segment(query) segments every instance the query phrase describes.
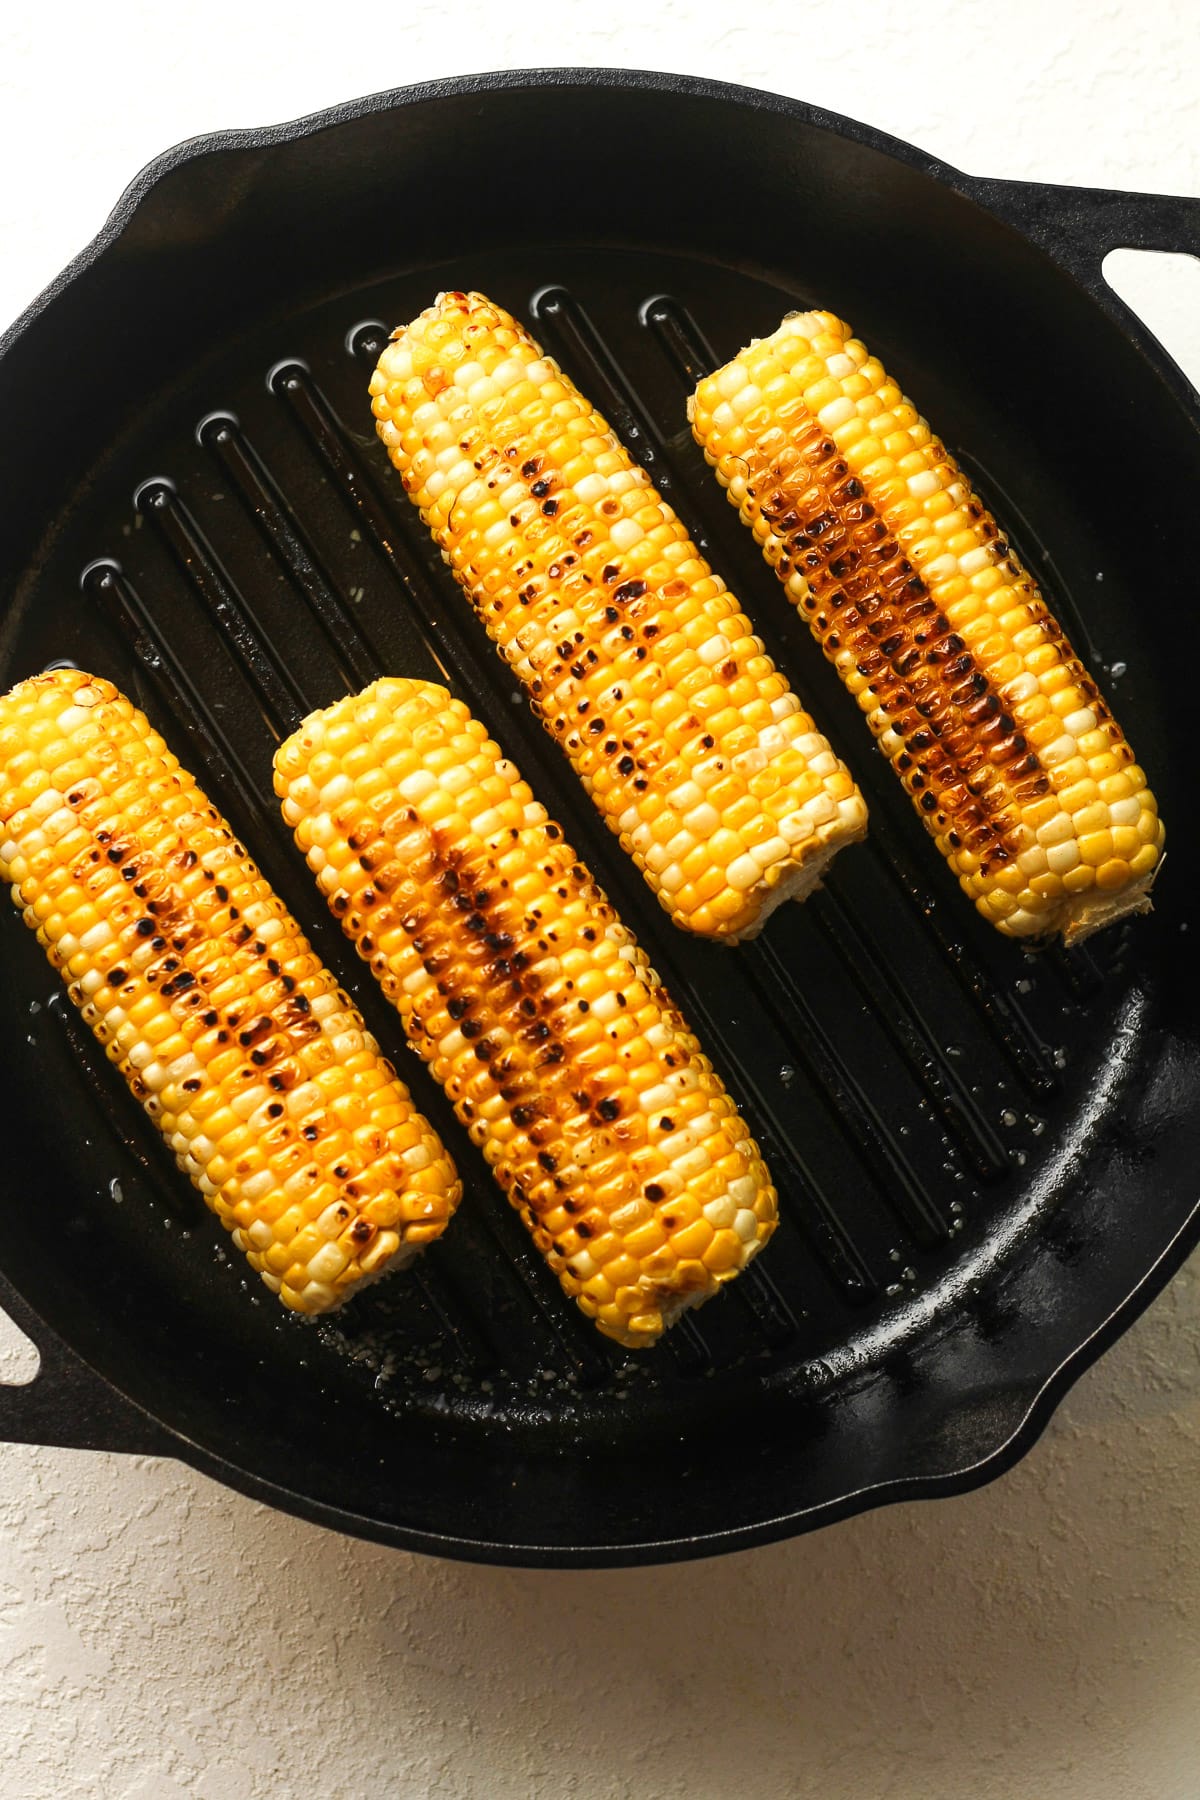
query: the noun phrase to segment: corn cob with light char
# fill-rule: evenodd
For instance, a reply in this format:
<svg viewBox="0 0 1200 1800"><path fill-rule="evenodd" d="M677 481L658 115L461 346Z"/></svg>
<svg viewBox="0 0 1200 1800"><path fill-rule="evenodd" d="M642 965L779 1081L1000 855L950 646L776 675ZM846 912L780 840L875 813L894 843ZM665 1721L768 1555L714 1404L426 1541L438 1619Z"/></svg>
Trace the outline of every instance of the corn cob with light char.
<svg viewBox="0 0 1200 1800"><path fill-rule="evenodd" d="M217 812L140 712L106 680L64 668L26 680L0 699L0 872L88 1025L253 1268L288 1307L305 1314L329 1311L390 1267L400 1267L445 1228L461 1192L452 1163L349 1002Z"/></svg>
<svg viewBox="0 0 1200 1800"><path fill-rule="evenodd" d="M592 799L677 925L699 934L731 940L752 936L780 901L805 897L836 850L864 835L866 807L850 776L767 656L734 598L703 560L678 519L597 412L511 316L478 294L447 293L402 331L382 354L371 384L376 425L402 481L502 654L526 685L542 722L566 752Z"/></svg>
<svg viewBox="0 0 1200 1800"><path fill-rule="evenodd" d="M694 432L728 493L863 712L962 886L986 919L1014 938L1062 936L1068 944L1127 914L1146 910L1164 839L1155 800L1124 736L1029 574L955 462L879 363L833 314L798 313L699 385L689 410Z"/></svg>
<svg viewBox="0 0 1200 1800"><path fill-rule="evenodd" d="M406 1029L565 1289L608 1336L632 1348L652 1343L684 1308L704 1300L745 1267L775 1229L777 1196L748 1129L636 943L513 766L463 704L428 682L384 680L308 719L276 755L276 785L285 815L335 915L400 1012Z"/></svg>

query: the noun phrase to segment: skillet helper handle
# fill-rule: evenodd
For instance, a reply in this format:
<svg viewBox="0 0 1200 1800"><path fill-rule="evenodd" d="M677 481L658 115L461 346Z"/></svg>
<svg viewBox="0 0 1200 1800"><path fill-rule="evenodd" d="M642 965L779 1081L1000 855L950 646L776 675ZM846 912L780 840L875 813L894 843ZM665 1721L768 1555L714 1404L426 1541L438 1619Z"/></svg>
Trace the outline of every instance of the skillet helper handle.
<svg viewBox="0 0 1200 1800"><path fill-rule="evenodd" d="M143 1454L177 1454L178 1446L154 1420L116 1390L66 1346L34 1313L4 1277L0 1274L0 1308L37 1347L41 1366L32 1380L21 1385L0 1383L0 1442L33 1444L41 1446L106 1450Z"/></svg>
<svg viewBox="0 0 1200 1800"><path fill-rule="evenodd" d="M1011 224L1068 269L1101 302L1107 304L1114 296L1101 271L1104 259L1113 249L1126 248L1200 255L1200 197L1142 193L968 177L966 188L974 199Z"/></svg>

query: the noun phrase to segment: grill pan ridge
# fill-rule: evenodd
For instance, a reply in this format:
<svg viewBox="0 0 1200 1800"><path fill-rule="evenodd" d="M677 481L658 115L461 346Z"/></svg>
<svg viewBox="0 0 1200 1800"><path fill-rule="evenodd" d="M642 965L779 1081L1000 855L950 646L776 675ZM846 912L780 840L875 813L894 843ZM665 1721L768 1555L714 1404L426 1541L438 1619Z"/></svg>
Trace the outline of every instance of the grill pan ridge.
<svg viewBox="0 0 1200 1800"><path fill-rule="evenodd" d="M134 182L101 236L0 342L0 412L13 502L0 524L2 684L63 659L111 677L138 702L221 806L355 1000L458 1162L468 1191L449 1233L411 1268L319 1324L284 1316L228 1247L14 919L5 924L6 1137L12 1174L0 1213L0 1302L40 1345L43 1369L29 1388L0 1390L0 1434L16 1440L160 1451L303 1516L390 1543L473 1559L566 1565L665 1561L781 1537L882 1502L975 1486L1027 1450L1068 1384L1157 1291L1200 1235L1196 937L1187 912L1198 837L1179 670L1200 656L1197 619L1168 597L1188 579L1179 524L1200 474L1198 403L1181 374L1103 284L1099 262L1116 243L1200 249L1200 202L974 181L864 127L792 101L687 78L588 70L474 77L378 96L272 131L227 133L170 151ZM609 1346L569 1307L309 883L271 795L270 753L306 712L386 671L440 678L485 718L637 932L746 1112L780 1188L782 1225L766 1257L647 1357ZM738 595L868 796L871 836L839 858L823 891L737 951L694 942L670 927L597 818L470 613L373 438L365 382L390 328L454 286L480 287L517 313L608 418ZM1068 951L1024 952L975 919L691 441L683 401L696 379L792 307L819 304L848 316L926 410L990 499L1128 728L1164 806L1171 853L1152 915ZM658 194L611 213L604 141L629 141L658 173ZM505 192L537 192L533 216L507 221L468 172L500 162ZM443 215L430 211L415 173L435 153L468 198ZM572 147L553 169L536 152L568 116Z"/></svg>

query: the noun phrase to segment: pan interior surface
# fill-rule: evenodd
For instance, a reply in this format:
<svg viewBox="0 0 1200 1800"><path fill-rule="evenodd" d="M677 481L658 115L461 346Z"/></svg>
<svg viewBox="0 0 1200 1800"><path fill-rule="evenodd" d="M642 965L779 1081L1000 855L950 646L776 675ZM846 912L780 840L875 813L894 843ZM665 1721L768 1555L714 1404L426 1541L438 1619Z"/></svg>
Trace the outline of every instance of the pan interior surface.
<svg viewBox="0 0 1200 1800"><path fill-rule="evenodd" d="M248 1271L73 1017L31 935L4 923L7 1187L0 1217L0 1266L42 1317L107 1379L175 1431L200 1467L311 1516L400 1543L515 1561L618 1561L696 1553L773 1536L891 1494L965 1483L987 1458L998 1468L1059 1369L1085 1355L1191 1228L1199 1154L1196 929L1187 930L1198 838L1184 672L1200 660L1181 523L1200 472L1196 430L1147 362L1079 289L1019 237L919 168L779 111L700 93L549 85L443 92L273 142L214 149L162 170L109 246L33 319L0 362L0 416L14 499L0 527L2 685L63 659L111 678L138 702L228 815L349 991L456 1158L468 1191L450 1231L416 1264L317 1324L288 1317ZM755 1269L641 1358L608 1344L564 1301L371 982L328 919L276 815L269 760L296 709L327 704L374 669L443 679L487 721L633 925L745 1111L780 1186L783 1226ZM387 332L448 287L480 288L523 318L651 470L862 784L872 811L871 841L840 856L822 894L777 914L757 944L729 952L673 933L534 720L429 542L375 441L365 386ZM1167 817L1169 855L1152 914L1074 951L1023 952L970 913L829 669L691 443L683 403L697 375L807 305L848 317L975 476L1125 725ZM615 177L614 144L658 171L643 194Z"/></svg>

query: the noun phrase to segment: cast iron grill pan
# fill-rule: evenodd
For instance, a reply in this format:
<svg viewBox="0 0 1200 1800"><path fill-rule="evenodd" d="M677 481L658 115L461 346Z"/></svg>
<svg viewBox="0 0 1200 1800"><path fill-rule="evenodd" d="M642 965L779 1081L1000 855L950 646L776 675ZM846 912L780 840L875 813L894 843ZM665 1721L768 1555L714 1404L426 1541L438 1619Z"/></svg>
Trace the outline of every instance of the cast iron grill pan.
<svg viewBox="0 0 1200 1800"><path fill-rule="evenodd" d="M1067 1381L1163 1281L1197 1235L1195 934L1186 930L1196 854L1186 672L1200 657L1185 523L1200 467L1194 395L1113 299L1097 305L1103 248L1168 230L1174 248L1196 243L1196 203L988 187L984 198L1075 257L1076 279L915 152L790 102L673 78L554 73L457 82L365 102L275 133L238 134L176 151L139 180L100 242L10 335L0 359L5 478L14 499L1 526L4 684L64 659L112 678L142 706L232 821L354 998L457 1159L468 1193L448 1235L415 1265L318 1324L286 1316L227 1242L64 999L31 936L6 920L4 1303L43 1348L38 1381L0 1395L8 1436L170 1452L295 1512L387 1541L464 1556L523 1562L628 1562L697 1554L792 1532L887 1498L965 1486L996 1472L1028 1445ZM269 777L273 746L309 711L387 671L440 678L487 720L635 928L742 1104L780 1186L783 1224L766 1257L647 1356L611 1347L566 1303L367 975L326 914L280 820ZM606 414L746 605L868 795L871 839L840 856L822 893L734 952L674 932L595 815L457 591L374 439L365 382L389 331L446 287L479 287L520 315ZM1153 915L1068 952L1025 953L976 920L690 439L683 403L696 378L793 307L816 304L850 317L977 477L1126 724L1168 816L1170 854ZM613 174L616 145L658 171L653 193L631 196Z"/></svg>

